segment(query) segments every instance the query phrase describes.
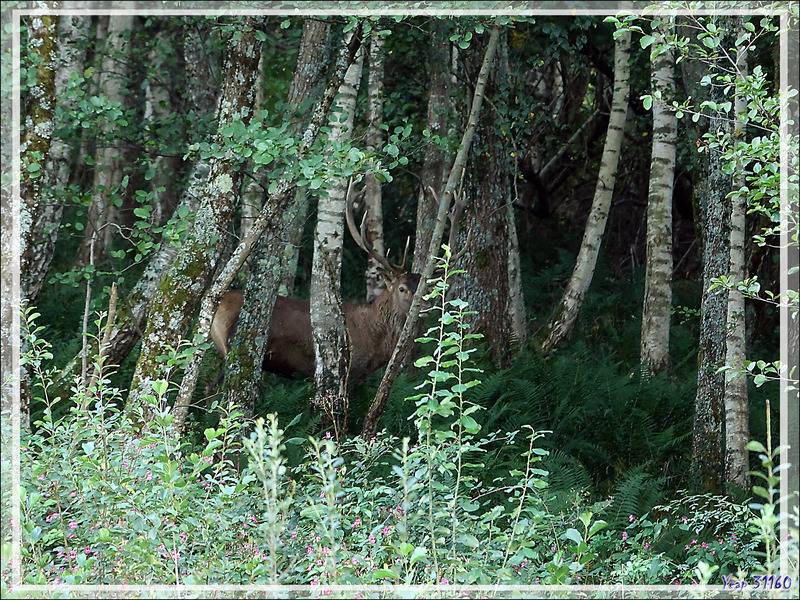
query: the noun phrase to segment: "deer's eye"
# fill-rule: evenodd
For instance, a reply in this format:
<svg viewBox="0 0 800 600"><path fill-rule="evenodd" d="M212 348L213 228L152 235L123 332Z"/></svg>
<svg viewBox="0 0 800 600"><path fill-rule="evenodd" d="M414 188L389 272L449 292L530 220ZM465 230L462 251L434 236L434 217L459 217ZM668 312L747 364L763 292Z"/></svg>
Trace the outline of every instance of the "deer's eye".
<svg viewBox="0 0 800 600"><path fill-rule="evenodd" d="M399 290L402 294L403 293L406 291L406 288L402 286L400 286Z"/></svg>

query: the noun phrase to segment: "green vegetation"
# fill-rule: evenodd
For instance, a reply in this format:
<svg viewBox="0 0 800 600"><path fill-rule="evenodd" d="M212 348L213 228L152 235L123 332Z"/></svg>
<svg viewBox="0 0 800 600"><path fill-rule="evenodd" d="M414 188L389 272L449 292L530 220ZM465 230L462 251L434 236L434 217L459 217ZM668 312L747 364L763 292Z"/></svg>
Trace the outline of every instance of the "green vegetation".
<svg viewBox="0 0 800 600"><path fill-rule="evenodd" d="M155 421L140 432L118 408L121 391L110 383L112 368L99 362L96 384L76 396L66 415L54 416L60 400L49 397L51 350L31 310L25 315L30 349L24 360L36 375L34 394L45 407L32 432L22 438L22 571L24 583L107 584L308 584L322 586L338 584L651 584L707 582L712 574L737 579L775 573L775 450L754 443L752 449L763 454L765 487L756 488L764 503L752 507L720 497L666 494L665 482L681 481L675 472L656 477L647 471L652 464L679 463L686 440L648 414L648 395L675 404L678 414L681 397L664 380L643 383L628 376L628 391L614 368L573 377L572 388L585 395L586 416L598 437L592 438L546 372L564 365L526 361L499 375L485 376L471 362L475 338L464 319L468 306L460 299L444 300L450 274L445 263L444 275L433 287L436 321L422 339L426 352L416 362L425 379L405 401L413 424L411 439L383 432L375 440L287 437L299 418L282 429L275 414L258 420L253 432L242 441L243 420L236 407L218 407L222 416L196 443L178 442L170 434L166 379L154 386ZM588 459L592 449L620 475L598 482L598 466ZM572 445L563 430L538 429L554 409L554 423L568 421ZM621 415L614 428L601 422L604 414ZM609 384L587 395L598 374ZM604 485L615 485L609 499L596 500ZM10 546L3 547L4 570L8 575ZM639 456L638 464L625 463L622 456ZM528 413L514 412L527 404Z"/></svg>

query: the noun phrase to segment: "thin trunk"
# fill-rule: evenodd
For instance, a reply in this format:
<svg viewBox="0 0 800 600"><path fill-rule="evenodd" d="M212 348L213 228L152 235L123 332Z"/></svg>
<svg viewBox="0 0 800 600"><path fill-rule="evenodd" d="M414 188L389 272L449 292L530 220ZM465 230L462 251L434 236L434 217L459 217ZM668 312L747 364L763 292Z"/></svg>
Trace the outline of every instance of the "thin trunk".
<svg viewBox="0 0 800 600"><path fill-rule="evenodd" d="M382 142L382 133L381 129L383 106L383 38L375 35L371 41L369 60L369 74L367 95L368 101L368 124L366 140L366 153L374 153L380 149ZM365 233L378 254L385 255L382 207L381 184L373 173L368 173L365 177L365 208L367 212L365 227ZM366 273L366 300L370 301L378 297L382 291L383 285L379 273L379 263L369 255Z"/></svg>
<svg viewBox="0 0 800 600"><path fill-rule="evenodd" d="M744 489L749 489L749 452L746 447L749 441L749 409L746 373L743 369L743 363L746 358L745 299L741 292L733 288L729 293L727 311L727 341L726 364L733 368L725 385L725 432L726 438L725 469L725 480ZM729 278L734 284L746 280L745 234L746 195L738 194L731 197L730 268ZM739 47L737 62L740 79L747 75L747 47ZM748 108L743 94L737 94L734 103L734 109L737 116L744 114ZM734 180L732 189L736 190L746 186L745 178L739 174ZM745 129L744 122L737 130L741 135ZM743 30L740 17L737 31Z"/></svg>
<svg viewBox="0 0 800 600"><path fill-rule="evenodd" d="M92 188L92 203L88 212L86 234L76 259L79 264L87 264L90 255L97 257L102 247L109 248L114 231L108 224L114 220L115 205L120 195L119 185L123 177L124 154L121 148L109 139L115 125L111 123L104 123L100 128L98 144L94 159L94 178ZM111 104L124 105L123 82L126 75L124 66L130 62L121 58L129 46L124 34L132 30L134 22L134 14L117 14L108 16L108 25L105 49L99 76L99 93Z"/></svg>
<svg viewBox="0 0 800 600"><path fill-rule="evenodd" d="M506 211L506 224L508 239L507 251L508 255L507 267L508 287L508 303L507 310L509 314L511 331L511 339L517 343L524 344L527 339L527 319L522 286L522 274L519 242L516 225L516 216L513 204L513 197L510 193L505 199Z"/></svg>
<svg viewBox="0 0 800 600"><path fill-rule="evenodd" d="M675 91L674 73L675 67L674 55L671 50L656 58L652 66L652 82L653 92L662 96L663 100L656 100L653 106L653 141L647 212L647 259L641 333L641 361L645 375L658 373L669 367L669 344L671 311L673 258L672 254L672 200L676 154L677 118L674 111L667 104L672 101ZM657 33L663 40L673 28L668 24L662 24Z"/></svg>
<svg viewBox="0 0 800 600"><path fill-rule="evenodd" d="M439 203L437 216L428 251L428 258L420 272L420 283L409 311L406 321L375 397L365 417L361 435L365 439L371 439L374 435L402 359L406 355L412 332L416 329L422 298L426 292L426 283L433 273L436 263L451 201L461 178L476 129L491 65L494 60L500 37L500 26L496 21L492 28L481 68L477 78L468 120L460 145Z"/></svg>
<svg viewBox="0 0 800 600"><path fill-rule="evenodd" d="M276 228L276 234L263 236L251 257L251 265L237 326L226 361L226 371L223 388L227 404L234 403L241 407L246 417L252 417L262 375L262 365L267 345L271 316L277 294L289 296L293 287L303 228L308 210L308 202L305 188L299 188L294 192L293 200L280 215L279 223L269 225ZM304 105L321 94L325 69L331 54L328 43L329 23L309 18L304 24L303 35L287 102L291 107ZM302 117L298 114L293 128L295 137L303 135Z"/></svg>
<svg viewBox="0 0 800 600"><path fill-rule="evenodd" d="M188 332L198 302L207 288L220 258L222 242L219 233L225 230L233 215L233 208L241 183L241 172L226 160L214 158L211 162L210 176L196 216L191 238L183 245L174 262L162 279L152 303L141 351L134 374L126 410L130 413L139 407L143 409L145 423L153 413L153 407L142 405L142 396L152 393L152 382L162 375L162 366L158 359L168 347L177 348ZM223 69L224 75L218 103L218 120L220 127L236 120L246 125L252 116L258 60L261 43L257 40L256 31L264 18L258 17L245 17L243 31L229 41L228 52ZM224 147L224 139L218 136L217 143Z"/></svg>
<svg viewBox="0 0 800 600"><path fill-rule="evenodd" d="M720 287L710 291L713 279L728 275L730 259L730 205L725 197L731 186L731 178L723 172L723 147L710 147L704 177L699 192L700 223L703 245L702 255L703 269L703 294L701 306L697 391L693 432L692 480L695 490L714 493L722 492L725 468L723 431L724 421L724 399L725 375L717 370L724 365L726 354L727 295ZM712 113L708 130L723 137L729 133L727 115ZM720 104L726 99L721 86L713 86L711 100ZM719 29L725 31L728 27L728 17L715 18ZM724 44L732 40L727 35ZM709 73L715 67L711 63Z"/></svg>
<svg viewBox="0 0 800 600"><path fill-rule="evenodd" d="M342 249L347 180L341 179L333 182L327 197L320 197L314 239L314 249L310 295L310 315L315 357L315 394L314 403L334 426L338 438L346 430L348 415L347 383L350 351L340 297ZM342 144L351 138L357 93L361 76L364 52L363 48L348 70L340 87L336 103L340 109L329 122L331 143Z"/></svg>
<svg viewBox="0 0 800 600"><path fill-rule="evenodd" d="M615 48L614 89L611 112L593 203L574 270L565 292L545 330L546 336L542 347L543 351L546 355L571 333L579 314L584 297L592 279L609 212L614 188L628 105L630 67L629 63L630 49L630 32L625 32L617 38Z"/></svg>
<svg viewBox="0 0 800 600"><path fill-rule="evenodd" d="M446 181L449 161L441 142L447 139L450 107L450 87L451 81L450 58L450 45L446 32L447 22L442 19L433 19L431 24L430 43L428 58L430 77L427 105L426 130L430 132L420 175L420 188L417 207L413 268L417 273L427 261L430 242L435 226L438 207L429 187L439 196Z"/></svg>
<svg viewBox="0 0 800 600"><path fill-rule="evenodd" d="M230 260L203 298L197 324L191 338L200 344L208 339L214 313L222 297L247 258L261 239L273 237L279 234L279 224L281 215L285 214L293 197L292 186L288 179L280 179L265 203L264 208L246 236L235 249ZM333 74L320 100L317 104L308 125L299 138L301 142L297 150L298 160L305 158L327 120L329 109L346 71L360 45L361 28L359 24L354 30L351 42L340 54ZM188 360L175 404L173 428L173 433L180 433L188 413L188 407L197 382L202 354L196 347ZM275 281L265 301L274 304L277 285ZM267 316L271 316L272 306L265 308ZM263 331L257 331L254 335L267 337Z"/></svg>
<svg viewBox="0 0 800 600"><path fill-rule="evenodd" d="M300 133L305 126L307 112L304 107L320 97L325 86L325 71L331 61L333 43L329 39L331 32L330 23L309 17L304 24L303 34L297 63L287 101L290 106L299 107L299 112L294 118L295 132ZM295 199L291 224L285 229L286 235L284 246L280 251L282 257L283 273L279 294L290 297L293 292L299 258L302 236L308 213L309 203L305 188L298 188Z"/></svg>
<svg viewBox="0 0 800 600"><path fill-rule="evenodd" d="M512 341L522 344L527 340L527 331L526 324L527 320L522 285L522 275L519 242L516 225L516 216L514 208L514 199L518 197L516 185L516 175L513 171L507 174L513 184L514 194L508 189L504 201L506 209L507 253L507 264L508 292L507 311L509 315ZM508 51L508 42L503 42L502 47L502 63L506 78L511 75Z"/></svg>

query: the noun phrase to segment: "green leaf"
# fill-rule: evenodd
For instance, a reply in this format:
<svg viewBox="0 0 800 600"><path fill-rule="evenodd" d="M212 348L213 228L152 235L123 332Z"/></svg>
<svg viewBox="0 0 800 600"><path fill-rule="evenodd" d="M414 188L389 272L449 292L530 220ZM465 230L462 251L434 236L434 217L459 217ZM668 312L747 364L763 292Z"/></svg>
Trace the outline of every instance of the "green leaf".
<svg viewBox="0 0 800 600"><path fill-rule="evenodd" d="M427 549L424 547L417 547L412 551L410 559L410 564L413 565L427 554Z"/></svg>
<svg viewBox="0 0 800 600"><path fill-rule="evenodd" d="M589 531L589 536L592 536L603 529L607 528L607 523L601 520L597 520L591 527Z"/></svg>
<svg viewBox="0 0 800 600"><path fill-rule="evenodd" d="M768 501L771 500L771 496L767 490L764 487L760 486L753 486L752 489L754 493L768 500Z"/></svg>
<svg viewBox="0 0 800 600"><path fill-rule="evenodd" d="M655 37L651 35L644 35L640 40L640 44L643 49L644 49L652 45L655 40Z"/></svg>
<svg viewBox="0 0 800 600"><path fill-rule="evenodd" d="M573 528L569 528L561 537L563 539L567 539L573 541L577 544L583 543L583 538L581 534L577 530Z"/></svg>
<svg viewBox="0 0 800 600"><path fill-rule="evenodd" d="M152 383L153 390L157 395L162 396L167 392L168 382L164 380L157 380Z"/></svg>
<svg viewBox="0 0 800 600"><path fill-rule="evenodd" d="M372 580L380 580L390 578L394 580L397 576L393 571L386 569L378 569L372 572Z"/></svg>
<svg viewBox="0 0 800 600"><path fill-rule="evenodd" d="M461 424L468 433L473 434L477 433L480 429L480 425L471 417L466 415L462 415L460 419Z"/></svg>

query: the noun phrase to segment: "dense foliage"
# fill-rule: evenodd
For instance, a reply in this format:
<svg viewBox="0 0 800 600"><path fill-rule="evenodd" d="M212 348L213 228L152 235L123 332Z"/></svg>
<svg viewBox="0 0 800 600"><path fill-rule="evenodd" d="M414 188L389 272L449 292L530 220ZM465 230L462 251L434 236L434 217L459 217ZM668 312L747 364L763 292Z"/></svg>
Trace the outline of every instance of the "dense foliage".
<svg viewBox="0 0 800 600"><path fill-rule="evenodd" d="M460 299L445 300L446 280L436 284L438 322L423 339L430 351L415 363L428 371L426 382L406 401L416 407L412 417L417 441L382 433L373 441L287 438L274 414L258 421L254 431L242 441L243 422L236 407L223 407L219 424L204 430L202 444L177 442L169 433L170 413L165 401L168 385L164 380L149 401L158 409L156 421L141 431L114 403L122 391L110 384L111 369L99 362L97 384L85 395L78 393L68 414L54 418L53 407L60 400L47 397L53 373L45 368L52 355L32 312L26 315L31 352L24 359L37 372L36 393L46 407L34 433L22 439L22 549L24 582L80 584L265 583L325 585L386 583L401 584L639 584L707 582L712 573L735 578L771 571L770 562L757 558L769 536L757 526L764 513L719 497L684 495L659 507L591 500L580 492L567 500L563 492L577 488L563 480L569 466L543 447L553 434L527 425L504 433L485 433L483 407L469 400L468 390L479 388L478 370L469 364L475 338L464 321L467 305ZM299 444L305 448L302 458L292 466L284 451ZM495 462L500 455L520 459L513 468L499 468ZM626 485L641 490L643 482L631 476L619 488L624 498ZM487 467L505 476L486 481L480 475ZM773 503L773 476L767 506Z"/></svg>
<svg viewBox="0 0 800 600"><path fill-rule="evenodd" d="M431 280L431 310L413 356L394 384L374 439L356 437L382 373L349 387L350 429L324 429L311 382L265 374L249 420L243 407L220 402L225 361L209 343L183 435L171 431L174 399L193 344L162 348L157 379L140 408L125 410L141 341L116 365L99 353L113 284L120 290L120 314L127 310L154 256L190 243L196 214L181 203L196 166L221 159L245 174L242 195L259 206L281 179L307 188L309 204L297 249L293 296L309 297L317 206L337 179L373 171L382 183L386 246L398 250L414 232L421 170L432 151L455 154L475 76L467 58L491 23L486 17L331 17L328 42L358 23L385 40L384 142L372 152L366 152L365 100L361 94L352 138L332 146L326 127L301 161L295 155L304 142L294 130L317 100L292 108L285 103L303 34L303 19L269 15L262 23L261 103L248 125L238 121L218 128L213 106L227 44L239 34L239 16L136 17L125 51L97 43L103 20L95 18L73 44L86 59L62 91L52 119L56 138L71 146L67 182L47 191L47 200L63 208L53 258L40 291L23 309L22 360L31 419L21 428L20 523L3 518L3 535L21 526L20 565L12 562L12 545L2 540L1 595L25 594L9 586L11 572L19 567L23 584L149 585L303 584L324 596L331 585L577 585L752 584L769 575L773 595L788 595L785 577L797 572L797 517L790 514L789 573L780 572L778 552L779 416L777 397L795 376L776 360L781 302L797 320L797 292L778 295L781 182L778 162L785 151L795 172L782 183L797 197L797 135L781 147L776 15L743 18L742 33L758 66L748 75L697 76L691 69L724 51L712 17L697 17L694 34L656 40L647 18L535 16L503 19L506 76L486 99L503 141L502 163L510 169L510 222L518 238L526 336L498 349L468 326L478 309L449 286L470 274L453 270L451 248L443 246L442 275ZM747 361L718 370L748 375L750 442L751 488L728 484L724 495L705 493L692 478L692 427L696 407L701 296L738 289L746 296ZM639 360L647 252L644 234L653 103L665 100L650 90L650 60L669 46L677 51L685 83L669 103L682 119L675 178L670 368L658 374L644 373ZM597 264L572 337L545 355L539 341L576 263L601 159L608 115L615 33L632 31L631 93L617 182ZM703 290L699 196L704 155L721 147L726 175L741 173L745 183L730 194L747 200L747 279L720 278ZM428 43L443 34L454 56L447 104L449 131L432 134L424 113L432 78ZM747 98L743 138L708 130L710 114L735 116L733 105L706 98L714 86ZM363 300L366 257L345 235L341 300ZM101 194L109 199L114 234L91 256L92 205ZM226 258L241 237L247 217L242 199L218 241ZM22 53L22 107L34 106L38 56ZM118 149L119 179L106 189L96 183L102 149ZM10 503L9 419L3 391L3 507ZM195 43L215 78L190 77L188 45ZM110 63L123 91L118 102L103 95L104 71ZM34 181L47 166L38 152L23 156L23 172ZM787 221L789 246L797 250L797 215ZM84 358L83 376L69 371ZM24 20L22 41L34 27Z"/></svg>

